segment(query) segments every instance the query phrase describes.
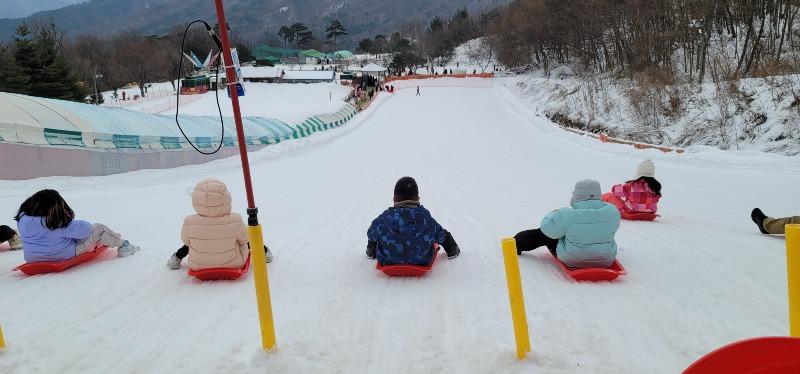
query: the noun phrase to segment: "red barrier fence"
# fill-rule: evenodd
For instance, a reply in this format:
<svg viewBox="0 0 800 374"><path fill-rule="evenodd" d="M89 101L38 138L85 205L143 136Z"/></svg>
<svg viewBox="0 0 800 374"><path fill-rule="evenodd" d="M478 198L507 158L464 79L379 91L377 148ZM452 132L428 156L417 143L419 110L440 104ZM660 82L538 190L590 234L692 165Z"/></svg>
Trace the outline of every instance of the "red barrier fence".
<svg viewBox="0 0 800 374"><path fill-rule="evenodd" d="M581 130L560 126L564 130L578 134L593 137L605 143L610 143L631 145L637 149L657 149L666 153L673 152L680 153L684 153L685 149L657 145L632 141L628 140L610 137L604 133L596 134Z"/></svg>
<svg viewBox="0 0 800 374"><path fill-rule="evenodd" d="M398 77L392 76L393 77L388 77L384 80L384 84L394 81L407 80L429 79L448 78L493 78L495 74L491 73L482 73L480 74L465 74L433 75L425 75L419 74L402 76Z"/></svg>

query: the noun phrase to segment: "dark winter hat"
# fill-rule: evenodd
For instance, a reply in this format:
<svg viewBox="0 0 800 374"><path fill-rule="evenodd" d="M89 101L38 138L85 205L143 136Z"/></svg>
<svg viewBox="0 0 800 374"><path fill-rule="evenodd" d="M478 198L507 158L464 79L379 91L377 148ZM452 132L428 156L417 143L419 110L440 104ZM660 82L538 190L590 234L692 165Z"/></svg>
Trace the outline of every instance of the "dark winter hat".
<svg viewBox="0 0 800 374"><path fill-rule="evenodd" d="M399 179L396 184L394 190L394 196L396 201L415 200L419 200L419 192L417 184L415 180L411 177L406 176Z"/></svg>
<svg viewBox="0 0 800 374"><path fill-rule="evenodd" d="M602 194L601 189L599 182L589 179L584 179L576 183L571 202L572 205L578 202L590 200L599 200Z"/></svg>

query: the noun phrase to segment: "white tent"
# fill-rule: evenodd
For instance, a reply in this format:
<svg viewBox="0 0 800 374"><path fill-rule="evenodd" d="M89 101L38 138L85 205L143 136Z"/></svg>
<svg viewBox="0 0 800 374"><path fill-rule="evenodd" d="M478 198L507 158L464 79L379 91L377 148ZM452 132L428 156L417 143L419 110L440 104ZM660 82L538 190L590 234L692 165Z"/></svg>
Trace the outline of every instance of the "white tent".
<svg viewBox="0 0 800 374"><path fill-rule="evenodd" d="M371 63L367 65L360 69L363 73L373 75L383 75L387 70L386 68L378 65L374 63Z"/></svg>

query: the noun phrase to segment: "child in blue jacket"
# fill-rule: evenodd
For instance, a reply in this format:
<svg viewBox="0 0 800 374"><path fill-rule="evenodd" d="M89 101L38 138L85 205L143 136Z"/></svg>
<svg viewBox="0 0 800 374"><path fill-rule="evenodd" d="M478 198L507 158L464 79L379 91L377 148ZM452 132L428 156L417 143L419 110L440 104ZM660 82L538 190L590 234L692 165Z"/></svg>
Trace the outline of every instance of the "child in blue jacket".
<svg viewBox="0 0 800 374"><path fill-rule="evenodd" d="M375 259L382 265L406 264L411 265L427 265L431 263L435 254L433 244L441 244L450 259L458 257L460 250L452 235L435 221L428 210L421 205L416 181L410 177L403 177L397 181L394 191L394 206L389 208L374 220L370 226L367 233L368 241L366 254L368 258Z"/></svg>
<svg viewBox="0 0 800 374"><path fill-rule="evenodd" d="M25 262L60 261L68 260L89 250L96 244L103 244L109 247L117 247L118 257L124 257L135 253L139 248L122 239L120 235L101 224L92 224L86 221L74 219L75 214L56 190L46 189L34 194L23 202L14 218L17 222L18 230L22 240Z"/></svg>
<svg viewBox="0 0 800 374"><path fill-rule="evenodd" d="M613 205L601 201L602 192L598 181L586 179L576 183L571 202L571 207L561 208L546 215L542 221L540 229L523 231L515 235L518 254L544 246L564 264L570 268L609 267L616 258L617 247L614 237L620 225L621 216L618 209Z"/></svg>

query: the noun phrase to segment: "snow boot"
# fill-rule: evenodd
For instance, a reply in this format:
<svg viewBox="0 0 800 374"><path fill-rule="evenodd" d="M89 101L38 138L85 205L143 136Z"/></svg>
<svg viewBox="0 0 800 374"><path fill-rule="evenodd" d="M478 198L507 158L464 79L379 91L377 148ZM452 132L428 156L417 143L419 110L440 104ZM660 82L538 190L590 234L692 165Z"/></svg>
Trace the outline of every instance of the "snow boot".
<svg viewBox="0 0 800 374"><path fill-rule="evenodd" d="M751 218L758 228L762 234L770 234L765 230L763 225L764 221L767 217L759 208L755 208L751 213Z"/></svg>
<svg viewBox="0 0 800 374"><path fill-rule="evenodd" d="M167 266L168 268L173 270L177 270L181 268L181 263L182 259L178 258L176 254L174 254L168 259Z"/></svg>
<svg viewBox="0 0 800 374"><path fill-rule="evenodd" d="M270 263L272 262L274 257L273 254L269 248L265 246L266 250L265 253L266 263Z"/></svg>
<svg viewBox="0 0 800 374"><path fill-rule="evenodd" d="M118 257L126 257L132 255L137 252L140 248L131 244L126 239L123 243L117 250Z"/></svg>
<svg viewBox="0 0 800 374"><path fill-rule="evenodd" d="M460 249L457 245L448 252L447 253L448 259L452 260L453 259L454 259L460 255Z"/></svg>
<svg viewBox="0 0 800 374"><path fill-rule="evenodd" d="M22 240L18 234L16 234L8 241L11 250L21 250L23 246Z"/></svg>

